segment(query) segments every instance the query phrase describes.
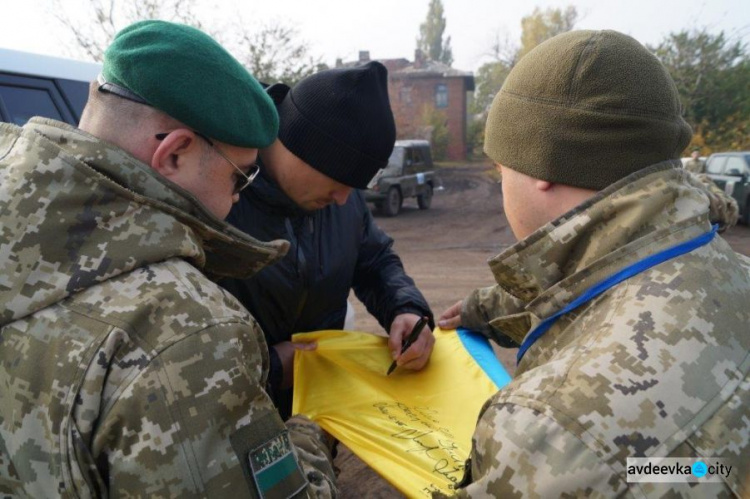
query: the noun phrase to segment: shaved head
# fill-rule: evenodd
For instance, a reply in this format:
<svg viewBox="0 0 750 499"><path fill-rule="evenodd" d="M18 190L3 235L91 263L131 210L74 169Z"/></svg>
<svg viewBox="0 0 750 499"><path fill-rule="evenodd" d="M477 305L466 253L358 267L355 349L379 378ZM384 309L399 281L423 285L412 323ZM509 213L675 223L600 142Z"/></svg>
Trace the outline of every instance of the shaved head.
<svg viewBox="0 0 750 499"><path fill-rule="evenodd" d="M99 92L99 83L95 81L90 84L88 101L82 115L79 128L97 137L119 146L145 162L146 143L154 134L177 128L186 128L183 124L155 108L128 100L109 93Z"/></svg>

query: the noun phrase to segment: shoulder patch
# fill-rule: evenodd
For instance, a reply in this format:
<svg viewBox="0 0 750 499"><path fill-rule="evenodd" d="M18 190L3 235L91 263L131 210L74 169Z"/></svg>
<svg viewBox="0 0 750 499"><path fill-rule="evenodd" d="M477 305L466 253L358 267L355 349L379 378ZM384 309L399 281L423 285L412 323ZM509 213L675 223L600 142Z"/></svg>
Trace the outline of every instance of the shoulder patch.
<svg viewBox="0 0 750 499"><path fill-rule="evenodd" d="M247 458L258 489L261 497L288 497L299 492L308 484L303 477L290 443L288 433L284 432L253 450L249 454ZM301 478L301 483L294 479L297 477ZM298 484L290 489L292 483ZM282 490L275 491L283 485Z"/></svg>
<svg viewBox="0 0 750 499"><path fill-rule="evenodd" d="M295 454L287 431L283 425L272 433L260 431L257 425L242 427L230 437L230 442L237 455L244 474L252 493L258 497L272 499L292 497L302 491L308 484ZM265 440L258 439L259 433L264 434Z"/></svg>

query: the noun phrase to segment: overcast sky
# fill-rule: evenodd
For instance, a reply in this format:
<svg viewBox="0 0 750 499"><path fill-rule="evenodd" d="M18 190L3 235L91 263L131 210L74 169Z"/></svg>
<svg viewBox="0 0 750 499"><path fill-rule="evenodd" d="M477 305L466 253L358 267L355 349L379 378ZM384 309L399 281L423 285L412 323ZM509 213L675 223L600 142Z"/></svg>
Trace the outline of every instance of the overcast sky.
<svg viewBox="0 0 750 499"><path fill-rule="evenodd" d="M579 14L578 28L595 29L613 29L630 34L643 43L656 44L667 34L681 29L706 27L713 32L724 30L727 34L750 43L750 0L637 0L619 1L597 0L555 1L443 0L447 22L446 35L451 36L455 68L474 71L484 61L496 35L518 43L521 31L520 20L537 6L542 8L575 6ZM357 59L359 50L369 50L372 58L388 58L405 57L412 60L420 23L425 19L429 0L232 0L221 1L197 0L205 9L206 17L217 17L219 23L234 18L237 9L249 23L275 20L297 28L301 38L308 43L312 54L321 56L326 64L333 65L337 57L347 61ZM2 23L0 30L0 47L61 56L67 56L62 30L49 14L52 0L0 0ZM86 4L86 0L62 0L66 7L75 10Z"/></svg>

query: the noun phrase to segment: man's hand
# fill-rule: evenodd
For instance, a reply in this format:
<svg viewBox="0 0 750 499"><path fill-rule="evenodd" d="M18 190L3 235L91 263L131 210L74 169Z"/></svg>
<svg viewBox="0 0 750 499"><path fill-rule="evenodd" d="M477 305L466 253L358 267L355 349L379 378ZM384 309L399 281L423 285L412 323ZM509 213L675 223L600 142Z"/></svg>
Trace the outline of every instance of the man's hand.
<svg viewBox="0 0 750 499"><path fill-rule="evenodd" d="M461 326L461 310L463 301L460 300L443 312L439 318L438 325L441 328L446 330L455 329Z"/></svg>
<svg viewBox="0 0 750 499"><path fill-rule="evenodd" d="M291 388L293 384L293 368L294 354L295 350L313 350L317 348L317 342L299 343L293 343L289 341L285 341L272 346L275 350L281 362L283 370L283 375L280 388L285 389Z"/></svg>
<svg viewBox="0 0 750 499"><path fill-rule="evenodd" d="M403 367L413 370L420 370L426 366L433 348L435 340L433 334L428 325L426 325L416 341L401 355L402 344L416 323L420 320L420 316L410 313L404 313L395 317L391 325L388 344L393 359L397 361L397 365Z"/></svg>

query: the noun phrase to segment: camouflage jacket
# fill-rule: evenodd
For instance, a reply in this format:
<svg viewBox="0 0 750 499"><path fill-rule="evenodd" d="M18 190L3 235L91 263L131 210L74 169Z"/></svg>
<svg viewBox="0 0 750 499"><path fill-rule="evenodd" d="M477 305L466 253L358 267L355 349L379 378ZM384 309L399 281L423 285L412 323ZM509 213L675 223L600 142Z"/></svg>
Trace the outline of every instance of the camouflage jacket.
<svg viewBox="0 0 750 499"><path fill-rule="evenodd" d="M475 432L466 486L457 493L462 497L651 497L750 497L750 258L735 254L718 235L710 243L631 277L557 320L548 332L532 345L519 364L513 381L484 405ZM489 261L498 285L474 291L463 303L463 325L484 330L490 338L504 345L519 345L538 323L560 310L594 284L648 256L711 231L709 219L722 220L724 205L697 179L671 162L650 167L622 180ZM627 457L717 457L734 469L722 483L690 485L683 483L626 483Z"/></svg>
<svg viewBox="0 0 750 499"><path fill-rule="evenodd" d="M196 497L209 496L232 497L258 496L260 490L276 497L304 489L308 495L334 495L333 472L323 431L308 420L297 416L284 425L263 389L269 364L263 333L248 312L231 296L208 279L199 269L216 276L247 276L285 254L287 242L260 243L211 216L193 196L163 178L124 151L62 123L36 118L22 128L0 123L0 496L61 497L121 496Z"/></svg>
<svg viewBox="0 0 750 499"><path fill-rule="evenodd" d="M686 162L685 167L686 170L696 174L704 173L705 169L705 162L699 159L692 159L692 158Z"/></svg>

